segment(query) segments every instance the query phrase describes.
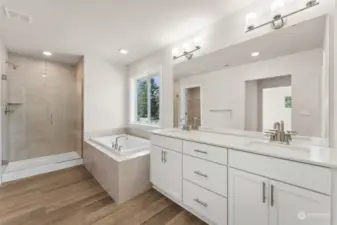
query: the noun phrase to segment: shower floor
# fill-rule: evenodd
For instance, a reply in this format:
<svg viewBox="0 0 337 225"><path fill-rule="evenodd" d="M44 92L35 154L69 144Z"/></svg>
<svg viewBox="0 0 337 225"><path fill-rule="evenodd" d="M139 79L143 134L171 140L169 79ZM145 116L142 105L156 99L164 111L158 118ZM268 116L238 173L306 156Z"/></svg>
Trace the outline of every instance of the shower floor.
<svg viewBox="0 0 337 225"><path fill-rule="evenodd" d="M79 165L83 164L83 161L80 155L76 152L70 152L54 155L41 157L13 162L10 162L6 167L2 175L0 183L3 182L7 182L24 178L41 174L59 170Z"/></svg>

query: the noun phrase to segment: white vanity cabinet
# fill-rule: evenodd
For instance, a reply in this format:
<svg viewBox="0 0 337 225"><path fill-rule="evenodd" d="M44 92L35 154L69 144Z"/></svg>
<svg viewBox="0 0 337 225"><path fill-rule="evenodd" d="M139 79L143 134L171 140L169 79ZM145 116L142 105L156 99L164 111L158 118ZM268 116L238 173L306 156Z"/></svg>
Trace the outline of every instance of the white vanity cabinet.
<svg viewBox="0 0 337 225"><path fill-rule="evenodd" d="M151 153L151 182L157 187L163 190L176 201L181 202L182 200L182 154L166 149L156 146L152 146Z"/></svg>
<svg viewBox="0 0 337 225"><path fill-rule="evenodd" d="M227 203L227 149L198 143L194 142L186 141L158 135L153 135L151 139L151 181L155 188L160 192L209 224L220 225L227 225Z"/></svg>
<svg viewBox="0 0 337 225"><path fill-rule="evenodd" d="M234 169L229 169L229 191L228 195L229 213L229 224L234 225L251 225L253 220L255 224L263 225L330 225L330 196L318 193L294 186L279 182L260 176Z"/></svg>
<svg viewBox="0 0 337 225"><path fill-rule="evenodd" d="M334 194L334 178L336 174L335 170L331 168L285 158L280 158L252 152L226 148L215 141L221 141L221 136L217 136L212 146L209 133L206 140L211 144L200 143L189 139L194 134L188 133L182 133L183 138L174 138L161 135L153 135L151 158L151 180L155 188L207 223L215 225L337 225L335 221L332 206L336 204ZM202 136L196 134L195 140L200 140Z"/></svg>
<svg viewBox="0 0 337 225"><path fill-rule="evenodd" d="M245 172L230 168L229 170L228 183L229 181L228 194L229 224L234 225L250 225L254 224L263 225L269 225L268 216L268 179L260 176L255 175Z"/></svg>
<svg viewBox="0 0 337 225"><path fill-rule="evenodd" d="M174 139L158 136L153 136L151 140L152 141L150 161L151 162L150 167L150 179L153 185L162 190L170 197L175 201L180 202L182 201L182 153L181 155L182 147L182 141Z"/></svg>
<svg viewBox="0 0 337 225"><path fill-rule="evenodd" d="M270 219L270 225L330 225L331 221L330 206L331 208L330 200L330 196L328 196L304 189L300 188L294 186L271 180L270 183Z"/></svg>

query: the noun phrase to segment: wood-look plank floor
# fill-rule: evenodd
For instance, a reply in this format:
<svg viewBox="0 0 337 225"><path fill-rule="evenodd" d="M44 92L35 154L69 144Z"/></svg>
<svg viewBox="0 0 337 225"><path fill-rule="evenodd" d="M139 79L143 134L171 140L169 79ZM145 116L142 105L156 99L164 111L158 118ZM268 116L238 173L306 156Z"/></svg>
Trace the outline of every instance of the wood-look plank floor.
<svg viewBox="0 0 337 225"><path fill-rule="evenodd" d="M183 209L156 191L151 190L121 205L116 205L104 190L86 170L83 166L72 168L5 184L0 187L0 225L64 225L162 225L204 225L205 223Z"/></svg>

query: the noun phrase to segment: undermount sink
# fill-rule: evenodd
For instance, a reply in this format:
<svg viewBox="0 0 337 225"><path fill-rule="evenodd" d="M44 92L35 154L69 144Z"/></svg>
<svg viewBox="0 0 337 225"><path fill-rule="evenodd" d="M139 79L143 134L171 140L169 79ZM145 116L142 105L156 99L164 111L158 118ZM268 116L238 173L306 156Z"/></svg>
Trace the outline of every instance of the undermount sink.
<svg viewBox="0 0 337 225"><path fill-rule="evenodd" d="M284 149L292 150L296 150L309 151L310 149L310 147L304 146L300 146L291 144L289 145L277 143L275 143L267 141L250 141L248 145L262 146L267 147L269 146L270 147Z"/></svg>

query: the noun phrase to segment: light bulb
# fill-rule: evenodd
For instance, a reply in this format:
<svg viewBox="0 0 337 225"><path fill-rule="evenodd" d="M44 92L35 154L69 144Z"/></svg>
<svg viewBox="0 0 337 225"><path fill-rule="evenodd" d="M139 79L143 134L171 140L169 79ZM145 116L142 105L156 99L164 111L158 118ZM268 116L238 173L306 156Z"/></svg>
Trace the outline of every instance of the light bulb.
<svg viewBox="0 0 337 225"><path fill-rule="evenodd" d="M253 29L256 26L257 22L257 15L254 13L250 13L246 15L246 28L249 30Z"/></svg>
<svg viewBox="0 0 337 225"><path fill-rule="evenodd" d="M274 20L275 18L275 20L280 18L280 16L281 18L284 12L284 8L285 4L284 4L283 0L277 0L275 1L274 1L271 7L271 13Z"/></svg>
<svg viewBox="0 0 337 225"><path fill-rule="evenodd" d="M52 53L48 51L45 51L42 53L46 56L52 56Z"/></svg>
<svg viewBox="0 0 337 225"><path fill-rule="evenodd" d="M184 43L182 46L184 51L188 52L193 50L192 44L188 42Z"/></svg>
<svg viewBox="0 0 337 225"><path fill-rule="evenodd" d="M311 7L315 5L317 2L317 0L306 0L306 5L307 7Z"/></svg>
<svg viewBox="0 0 337 225"><path fill-rule="evenodd" d="M195 38L194 38L193 42L195 47L199 46L200 48L201 46L201 44L204 38L205 37L200 36Z"/></svg>
<svg viewBox="0 0 337 225"><path fill-rule="evenodd" d="M172 51L172 56L178 56L179 54L179 48L173 48Z"/></svg>
<svg viewBox="0 0 337 225"><path fill-rule="evenodd" d="M119 49L119 52L124 55L128 54L128 50L124 49Z"/></svg>

